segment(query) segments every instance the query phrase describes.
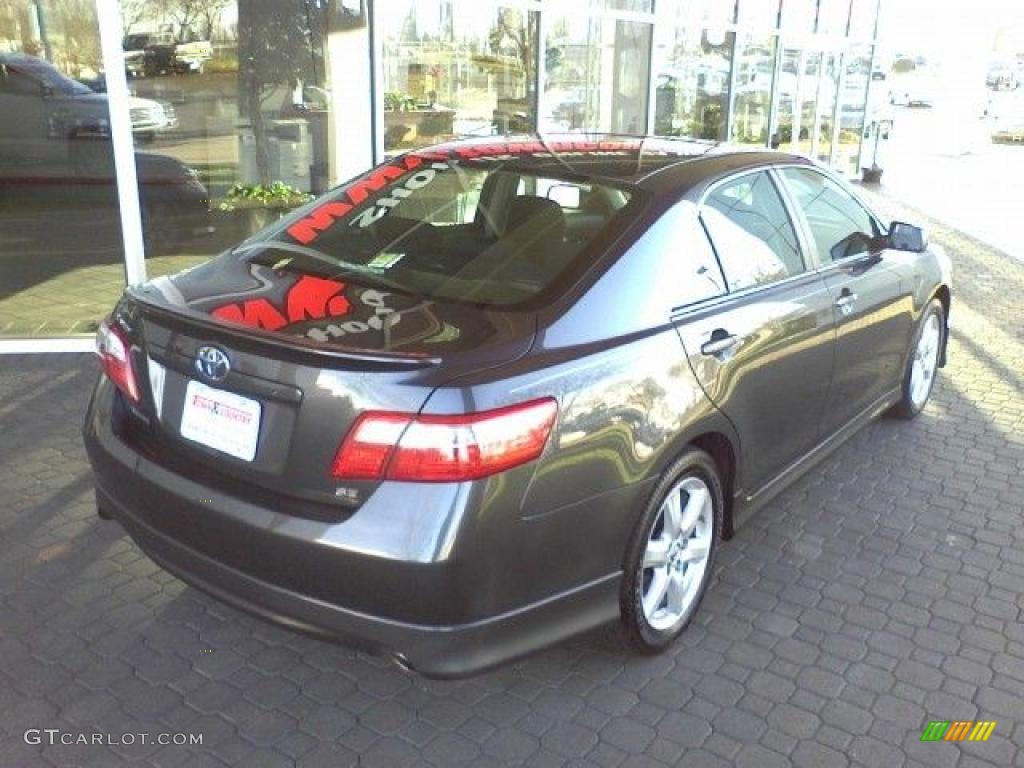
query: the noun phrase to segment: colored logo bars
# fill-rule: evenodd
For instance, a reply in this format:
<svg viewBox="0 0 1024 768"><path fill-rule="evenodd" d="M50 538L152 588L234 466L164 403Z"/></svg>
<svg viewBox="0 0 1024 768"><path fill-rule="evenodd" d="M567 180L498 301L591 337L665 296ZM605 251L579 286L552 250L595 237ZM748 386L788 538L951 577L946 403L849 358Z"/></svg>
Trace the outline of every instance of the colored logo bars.
<svg viewBox="0 0 1024 768"><path fill-rule="evenodd" d="M996 721L930 721L921 736L921 742L945 741L950 742L971 741L982 742L987 741L996 725Z"/></svg>

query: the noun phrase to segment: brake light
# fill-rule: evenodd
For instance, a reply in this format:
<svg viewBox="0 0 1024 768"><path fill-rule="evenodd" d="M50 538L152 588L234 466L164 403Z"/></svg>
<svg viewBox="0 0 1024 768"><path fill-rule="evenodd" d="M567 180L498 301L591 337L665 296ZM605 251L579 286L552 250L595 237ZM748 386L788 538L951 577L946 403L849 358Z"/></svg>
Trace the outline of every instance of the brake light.
<svg viewBox="0 0 1024 768"><path fill-rule="evenodd" d="M476 479L500 472L536 459L543 450L557 414L557 401L550 398L472 414L442 415L419 415L379 412L365 412L351 428L338 451L332 466L332 476L341 479L383 479L425 482L455 482Z"/></svg>
<svg viewBox="0 0 1024 768"><path fill-rule="evenodd" d="M104 372L114 385L132 401L138 403L140 399L140 391L129 353L130 345L123 331L108 319L101 322L97 331L95 341L95 351L100 360Z"/></svg>

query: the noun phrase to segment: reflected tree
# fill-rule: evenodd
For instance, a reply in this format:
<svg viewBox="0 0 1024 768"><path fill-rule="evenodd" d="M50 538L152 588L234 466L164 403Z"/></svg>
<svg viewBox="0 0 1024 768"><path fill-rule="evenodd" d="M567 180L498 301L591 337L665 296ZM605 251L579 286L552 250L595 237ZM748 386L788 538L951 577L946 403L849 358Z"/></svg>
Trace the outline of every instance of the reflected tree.
<svg viewBox="0 0 1024 768"><path fill-rule="evenodd" d="M267 122L264 105L280 87L293 88L300 82L320 82L323 70L323 12L317 0L238 0L239 82L239 102L242 116L248 120L253 132L255 147L255 158L261 184L270 184Z"/></svg>

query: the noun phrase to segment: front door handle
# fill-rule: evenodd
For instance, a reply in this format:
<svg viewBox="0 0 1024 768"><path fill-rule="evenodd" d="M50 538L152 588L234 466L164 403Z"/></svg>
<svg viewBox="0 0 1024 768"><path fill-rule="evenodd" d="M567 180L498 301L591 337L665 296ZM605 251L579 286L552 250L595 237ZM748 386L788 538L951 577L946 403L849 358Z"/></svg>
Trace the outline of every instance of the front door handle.
<svg viewBox="0 0 1024 768"><path fill-rule="evenodd" d="M708 356L718 356L729 350L737 344L739 340L738 336L732 334L728 334L724 331L720 329L712 333L710 340L704 343L701 347L702 354Z"/></svg>
<svg viewBox="0 0 1024 768"><path fill-rule="evenodd" d="M842 314L847 315L851 313L858 298L857 294L853 292L848 288L844 288L839 297L835 302L835 307L839 309Z"/></svg>

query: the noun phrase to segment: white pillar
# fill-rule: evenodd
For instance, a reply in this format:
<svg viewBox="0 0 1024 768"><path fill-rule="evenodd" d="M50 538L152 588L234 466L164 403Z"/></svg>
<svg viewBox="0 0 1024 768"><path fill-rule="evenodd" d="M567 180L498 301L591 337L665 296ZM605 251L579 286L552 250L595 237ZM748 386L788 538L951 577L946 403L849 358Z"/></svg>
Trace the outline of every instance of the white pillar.
<svg viewBox="0 0 1024 768"><path fill-rule="evenodd" d="M331 96L328 124L329 182L332 186L364 172L374 165L373 76L373 63L371 59L371 42L368 21L366 25L349 29L328 29L325 42L328 79Z"/></svg>
<svg viewBox="0 0 1024 768"><path fill-rule="evenodd" d="M129 102L129 94L122 45L122 23L118 0L96 0L97 15L107 92L110 128L125 257L125 275L128 286L139 284L146 281L143 237Z"/></svg>

